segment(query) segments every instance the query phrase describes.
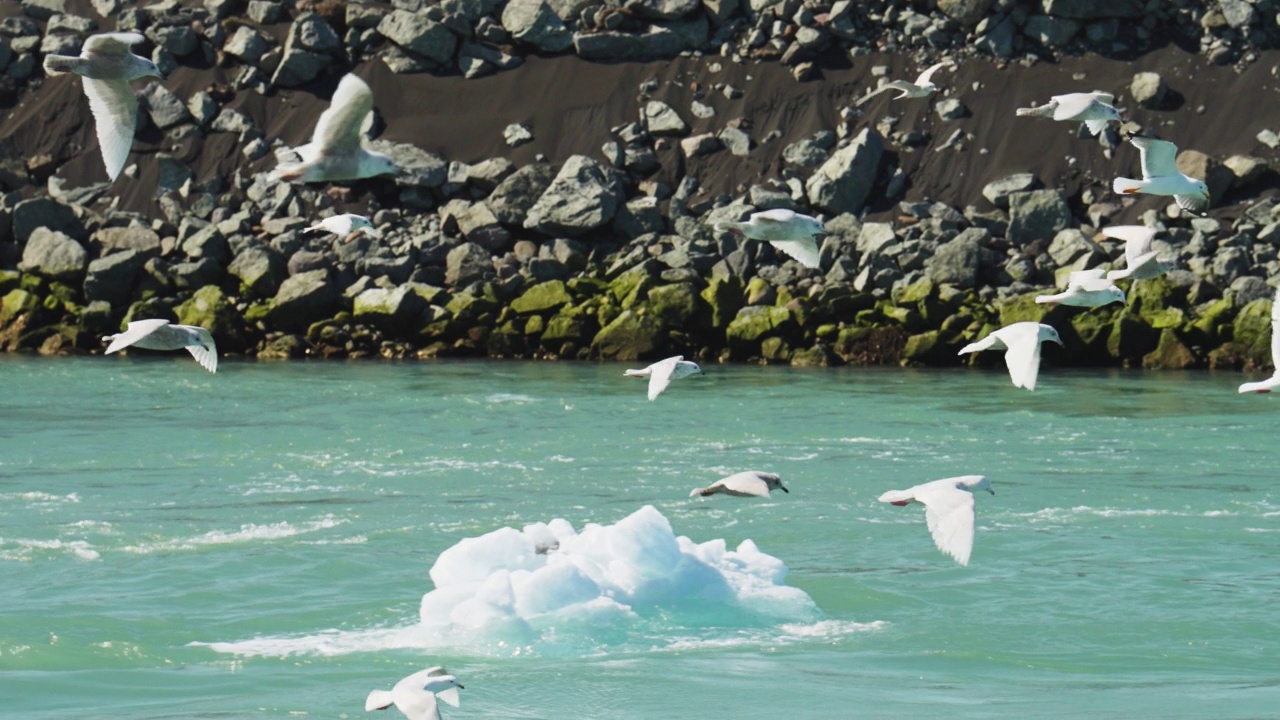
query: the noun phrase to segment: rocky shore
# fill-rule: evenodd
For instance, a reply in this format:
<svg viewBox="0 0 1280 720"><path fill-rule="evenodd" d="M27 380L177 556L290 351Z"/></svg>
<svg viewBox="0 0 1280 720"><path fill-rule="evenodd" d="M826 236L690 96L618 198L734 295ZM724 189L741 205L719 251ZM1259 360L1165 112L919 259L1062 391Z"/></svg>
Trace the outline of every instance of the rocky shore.
<svg viewBox="0 0 1280 720"><path fill-rule="evenodd" d="M448 0L441 2L23 0L0 8L0 103L0 348L49 354L101 352L100 338L132 319L159 317L210 328L222 353L263 358L469 356L637 360L679 354L699 359L795 364L960 364L957 349L1003 324L1036 319L1058 327L1066 348L1045 350L1048 364L1235 368L1269 366L1271 296L1280 274L1276 88L1280 4L1269 1L1108 0L862 2L814 0ZM43 78L40 57L75 52L88 33L136 29L169 79L139 86L145 119L123 178L107 184L78 78ZM1109 179L1137 171L1137 154L1112 126L1099 140L1046 120L1015 118L1013 111L1072 89L1113 91L1131 123L1180 143L1180 168L1208 182L1216 204L1208 217L1189 216L1161 198L1116 198ZM374 87L380 149L407 172L342 187L289 185L269 180L274 145L305 142L338 79L352 70ZM1097 231L1124 222L1159 228L1156 245L1177 270L1127 287L1129 303L1088 310L1034 304L1034 295L1063 284L1069 271L1123 263L1123 248ZM823 216L828 233L816 271L713 226L777 206ZM933 100L853 102L883 78L905 77L943 57L960 63L936 78L943 90ZM370 215L382 238L338 238L301 232L320 216L345 211Z"/></svg>

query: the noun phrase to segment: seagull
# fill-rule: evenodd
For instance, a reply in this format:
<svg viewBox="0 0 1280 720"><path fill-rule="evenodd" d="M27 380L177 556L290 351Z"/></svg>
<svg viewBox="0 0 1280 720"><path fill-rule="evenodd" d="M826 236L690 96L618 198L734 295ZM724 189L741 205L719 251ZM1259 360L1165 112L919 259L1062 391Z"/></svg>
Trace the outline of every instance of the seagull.
<svg viewBox="0 0 1280 720"><path fill-rule="evenodd" d="M1028 108L1017 108L1016 116L1049 117L1056 121L1074 121L1083 123L1092 135L1097 136L1101 134L1109 121L1123 122L1119 110L1113 106L1114 98L1112 94L1099 91L1085 93L1075 93L1053 96L1047 104L1041 106Z"/></svg>
<svg viewBox="0 0 1280 720"><path fill-rule="evenodd" d="M716 494L723 494L739 497L768 497L772 489L780 489L785 492L789 493L777 474L755 471L746 471L720 479L705 488L697 488L690 493L690 497L706 497Z"/></svg>
<svg viewBox="0 0 1280 720"><path fill-rule="evenodd" d="M897 90L902 93L891 99L914 98L921 98L926 97L936 92L937 87L930 79L933 74L942 67L953 63L949 60L935 64L924 70L914 82L910 82L903 80L896 80L887 82L858 100L855 104L860 106L876 95L889 90Z"/></svg>
<svg viewBox="0 0 1280 720"><path fill-rule="evenodd" d="M124 332L103 337L102 341L109 344L104 354L109 354L131 346L153 350L168 350L187 349L200 365L212 373L216 373L217 361L217 351L213 338L208 330L202 327L185 325L173 325L164 319L149 319L129 322Z"/></svg>
<svg viewBox="0 0 1280 720"><path fill-rule="evenodd" d="M1047 341L1063 344L1056 329L1048 325L1029 321L1015 323L992 332L983 339L965 346L959 351L959 355L991 349L998 350L1006 350L1005 359L1014 387L1023 387L1030 391L1035 389L1040 364L1041 344Z"/></svg>
<svg viewBox="0 0 1280 720"><path fill-rule="evenodd" d="M1153 278L1165 273L1171 268L1171 264L1157 260L1157 252L1152 249L1155 230L1141 225L1103 227L1101 233L1107 237L1125 241L1125 249L1126 269L1107 272L1107 279L1112 281L1124 279L1140 280Z"/></svg>
<svg viewBox="0 0 1280 720"><path fill-rule="evenodd" d="M914 502L925 505L927 526L938 549L953 558L962 566L967 566L971 554L974 536L974 491L983 489L995 495L987 477L979 475L969 475L932 481L903 490L888 491L880 496L877 500L899 506L905 506Z"/></svg>
<svg viewBox="0 0 1280 720"><path fill-rule="evenodd" d="M307 228L303 232L333 233L349 240L353 239L356 235L362 233L374 238L380 237L379 232L367 217L354 214L346 213L325 218L319 222Z"/></svg>
<svg viewBox="0 0 1280 720"><path fill-rule="evenodd" d="M1176 167L1177 146L1171 142L1150 137L1132 136L1128 140L1139 149L1142 174L1141 180L1118 177L1113 182L1113 191L1119 194L1145 193L1155 195L1172 196L1180 208L1202 214L1210 206L1211 198L1207 185L1202 181L1183 174Z"/></svg>
<svg viewBox="0 0 1280 720"><path fill-rule="evenodd" d="M440 720L440 715L436 699L437 697L453 707L459 707L458 689L466 689L457 682L454 676L447 674L443 667L437 666L413 674L400 680L391 691L377 690L371 691L366 700L365 711L382 710L394 705L410 720Z"/></svg>
<svg viewBox="0 0 1280 720"><path fill-rule="evenodd" d="M1241 384L1238 389L1238 393L1270 393L1275 386L1280 385L1280 289L1278 289L1276 297L1273 301L1271 320L1272 324L1271 350L1273 365L1276 369L1271 377L1261 381Z"/></svg>
<svg viewBox="0 0 1280 720"><path fill-rule="evenodd" d="M147 77L164 78L154 62L130 52L132 46L144 41L144 36L135 32L93 34L84 41L80 56L46 55L42 64L46 73L51 76L69 72L83 76L83 88L93 113L101 154L110 180L115 181L125 165L136 129L138 112L138 100L130 84L131 80Z"/></svg>
<svg viewBox="0 0 1280 720"><path fill-rule="evenodd" d="M1035 298L1035 303L1054 305L1058 304L1081 307L1098 307L1114 302L1125 303L1125 293L1106 277L1102 268L1071 272L1068 277L1068 285L1064 292L1052 295L1040 295Z"/></svg>
<svg viewBox="0 0 1280 720"><path fill-rule="evenodd" d="M683 378L696 373L701 374L701 369L696 363L683 360L683 356L675 356L659 361L641 370L629 369L624 372L624 376L631 377L649 377L648 394L648 399L652 401L666 390L672 380Z"/></svg>
<svg viewBox="0 0 1280 720"><path fill-rule="evenodd" d="M273 179L306 183L356 180L386 174L397 174L399 169L389 156L363 148L363 137L373 126L373 95L367 84L357 76L349 73L343 77L336 89L329 108L322 113L317 123L310 143L294 148L281 148L276 151L278 165L271 175Z"/></svg>
<svg viewBox="0 0 1280 720"><path fill-rule="evenodd" d="M778 208L752 213L747 222L733 222L717 223L716 228L747 239L768 241L774 247L790 256L806 267L816 269L820 267L819 247L815 238L826 235L822 220L787 209Z"/></svg>

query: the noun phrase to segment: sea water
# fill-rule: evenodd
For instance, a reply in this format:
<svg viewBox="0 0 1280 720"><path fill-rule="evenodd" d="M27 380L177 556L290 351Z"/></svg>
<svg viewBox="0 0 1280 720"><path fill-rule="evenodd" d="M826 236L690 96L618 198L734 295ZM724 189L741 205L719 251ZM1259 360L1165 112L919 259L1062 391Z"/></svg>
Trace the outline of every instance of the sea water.
<svg viewBox="0 0 1280 720"><path fill-rule="evenodd" d="M1280 714L1280 495L1276 466L1278 397L1236 395L1240 374L1045 370L1035 393L1013 388L1003 371L703 366L707 374L677 381L653 403L618 364L477 362L223 362L212 376L183 356L0 360L0 718L362 718L365 695L425 666L444 665L467 687L449 718L1274 717ZM987 474L998 494L977 497L977 533L970 567L960 567L933 547L921 509L877 503L882 491L961 474ZM688 497L690 490L744 469L779 473L791 491L768 498Z"/></svg>

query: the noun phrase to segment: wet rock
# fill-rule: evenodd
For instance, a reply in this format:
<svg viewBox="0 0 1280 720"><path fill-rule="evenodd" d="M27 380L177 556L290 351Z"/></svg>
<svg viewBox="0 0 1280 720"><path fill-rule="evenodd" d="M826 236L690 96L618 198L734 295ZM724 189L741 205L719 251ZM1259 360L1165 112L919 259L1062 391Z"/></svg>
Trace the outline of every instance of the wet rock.
<svg viewBox="0 0 1280 720"><path fill-rule="evenodd" d="M621 312L598 332L592 341L592 352L602 358L623 361L631 361L652 357L664 349L667 342L666 331L660 320L653 316L628 309Z"/></svg>
<svg viewBox="0 0 1280 720"><path fill-rule="evenodd" d="M790 341L797 337L800 328L790 310L784 307L768 306L749 306L741 309L726 330L726 338L730 351L736 359L746 359L759 355L764 341L771 337Z"/></svg>
<svg viewBox="0 0 1280 720"><path fill-rule="evenodd" d="M289 332L303 332L313 323L331 317L342 308L341 294L331 281L327 270L314 270L294 275L283 282L275 297L271 300L266 319L273 327Z"/></svg>
<svg viewBox="0 0 1280 720"><path fill-rule="evenodd" d="M220 288L215 285L210 285L199 288L188 300L174 307L174 313L179 323L207 328L213 334L215 341L223 351L239 346L240 342L242 318Z"/></svg>
<svg viewBox="0 0 1280 720"><path fill-rule="evenodd" d="M130 300L135 281L147 259L135 250L126 250L96 259L89 263L84 283L85 298L89 301L104 301L114 306L122 306Z"/></svg>
<svg viewBox="0 0 1280 720"><path fill-rule="evenodd" d="M403 333L414 329L423 312L428 308L429 303L410 283L389 289L377 287L368 289L357 295L353 302L352 316L356 321L366 323L387 331Z"/></svg>
<svg viewBox="0 0 1280 720"><path fill-rule="evenodd" d="M1040 239L1051 238L1072 223L1072 214L1064 194L1059 190L1035 190L1011 193L1007 196L1009 207L1009 224L1006 236L1010 242L1021 245Z"/></svg>
<svg viewBox="0 0 1280 720"><path fill-rule="evenodd" d="M277 293L285 275L285 263L278 253L261 247L250 247L237 254L228 267L227 272L239 280L246 294L252 297L264 299L272 297Z"/></svg>
<svg viewBox="0 0 1280 720"><path fill-rule="evenodd" d="M510 303L511 310L522 315L551 313L571 303L572 298L568 291L565 283L561 280L553 280L531 286L519 297Z"/></svg>

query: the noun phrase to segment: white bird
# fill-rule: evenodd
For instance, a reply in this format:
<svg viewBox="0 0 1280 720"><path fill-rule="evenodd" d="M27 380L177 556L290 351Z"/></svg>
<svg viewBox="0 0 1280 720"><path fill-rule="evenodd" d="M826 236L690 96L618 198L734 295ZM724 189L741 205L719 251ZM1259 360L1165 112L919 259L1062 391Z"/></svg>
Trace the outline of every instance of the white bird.
<svg viewBox="0 0 1280 720"><path fill-rule="evenodd" d="M913 502L924 504L927 525L938 549L953 558L962 566L967 566L973 546L975 517L973 492L980 489L995 494L987 478L979 475L969 475L932 481L903 490L890 491L881 495L877 500L899 506L905 506Z"/></svg>
<svg viewBox="0 0 1280 720"><path fill-rule="evenodd" d="M1040 363L1041 343L1051 341L1063 344L1057 331L1049 325L1028 321L1015 323L992 332L984 338L966 346L959 351L958 355L987 350L1005 350L1005 359L1014 387L1023 387L1029 390L1035 389Z"/></svg>
<svg viewBox="0 0 1280 720"><path fill-rule="evenodd" d="M325 218L304 230L304 232L332 233L348 239L359 233L363 233L377 239L381 235L367 217L354 214L346 213Z"/></svg>
<svg viewBox="0 0 1280 720"><path fill-rule="evenodd" d="M786 209L779 208L752 213L747 222L733 222L717 223L716 228L748 239L765 241L796 260L807 268L820 268L819 248L815 237L825 235L825 228L822 222L816 218Z"/></svg>
<svg viewBox="0 0 1280 720"><path fill-rule="evenodd" d="M363 137L373 126L373 95L367 84L354 74L347 74L341 80L331 100L330 107L322 113L317 123L310 143L294 148L279 148L276 153L279 164L272 174L272 178L305 183L355 180L386 174L396 174L400 170L387 155L363 148Z"/></svg>
<svg viewBox="0 0 1280 720"><path fill-rule="evenodd" d="M437 666L415 673L400 680L391 691L372 690L366 699L365 712L386 709L393 705L410 720L439 720L440 716L436 699L437 697L453 707L459 707L458 689L465 689L453 675L447 674L443 667Z"/></svg>
<svg viewBox="0 0 1280 720"><path fill-rule="evenodd" d="M696 373L701 374L701 369L696 363L683 360L683 356L674 356L652 364L644 369L629 369L624 372L625 377L649 377L648 398L651 402L666 390L672 380L683 378Z"/></svg>
<svg viewBox="0 0 1280 720"><path fill-rule="evenodd" d="M125 165L136 129L138 112L138 99L130 84L131 80L147 77L163 78L163 74L152 61L132 53L130 47L145 40L142 34L126 32L91 35L84 41L80 56L45 55L43 66L49 76L71 72L82 76L84 89L93 115L101 153L109 178L114 182Z"/></svg>
<svg viewBox="0 0 1280 720"><path fill-rule="evenodd" d="M1271 351L1273 363L1275 370L1271 377L1261 381L1241 384L1238 389L1238 393L1270 393L1275 386L1280 385L1280 289L1278 289L1273 304L1271 318Z"/></svg>
<svg viewBox="0 0 1280 720"><path fill-rule="evenodd" d="M700 496L707 497L716 494L723 494L739 497L769 497L771 489L780 489L785 492L789 493L777 474L755 471L746 471L720 479L705 488L697 488L690 493L690 497Z"/></svg>
<svg viewBox="0 0 1280 720"><path fill-rule="evenodd" d="M1125 293L1104 276L1105 270L1101 268L1071 272L1068 276L1068 286L1063 292L1051 295L1040 295L1035 298L1035 303L1054 305L1059 304L1080 307L1098 307L1114 302L1125 303Z"/></svg>
<svg viewBox="0 0 1280 720"><path fill-rule="evenodd" d="M948 60L933 65L923 71L913 83L903 80L895 80L886 83L856 101L855 105L861 105L876 95L889 90L898 90L900 94L890 99L915 98L927 97L937 91L937 87L931 80L931 76L942 67L953 64Z"/></svg>
<svg viewBox="0 0 1280 720"><path fill-rule="evenodd" d="M1112 281L1124 279L1140 280L1154 278L1166 272L1171 268L1171 264L1159 261L1156 252L1153 248L1153 240L1156 233L1153 229L1139 225L1105 227L1101 231L1104 236L1125 242L1126 268L1119 270L1114 270L1107 273L1107 279Z"/></svg>
<svg viewBox="0 0 1280 720"><path fill-rule="evenodd" d="M1150 137L1132 136L1128 140L1139 149L1142 175L1142 180L1119 177L1113 181L1113 191L1119 194L1141 193L1172 197L1181 208L1202 214L1210 205L1211 199L1208 187L1204 182L1178 172L1176 164L1177 146L1171 142Z"/></svg>
<svg viewBox="0 0 1280 720"><path fill-rule="evenodd" d="M104 354L110 354L130 346L153 350L169 350L186 349L200 365L212 373L216 373L217 361L217 350L212 336L208 330L200 326L174 325L163 319L148 319L129 322L124 332L103 337L102 341L109 344Z"/></svg>
<svg viewBox="0 0 1280 720"><path fill-rule="evenodd" d="M1086 93L1072 93L1053 96L1047 104L1036 107L1016 109L1016 116L1049 117L1056 121L1071 121L1082 122L1093 136L1100 135L1109 121L1123 122L1119 110L1113 106L1114 96L1109 93L1097 91Z"/></svg>

